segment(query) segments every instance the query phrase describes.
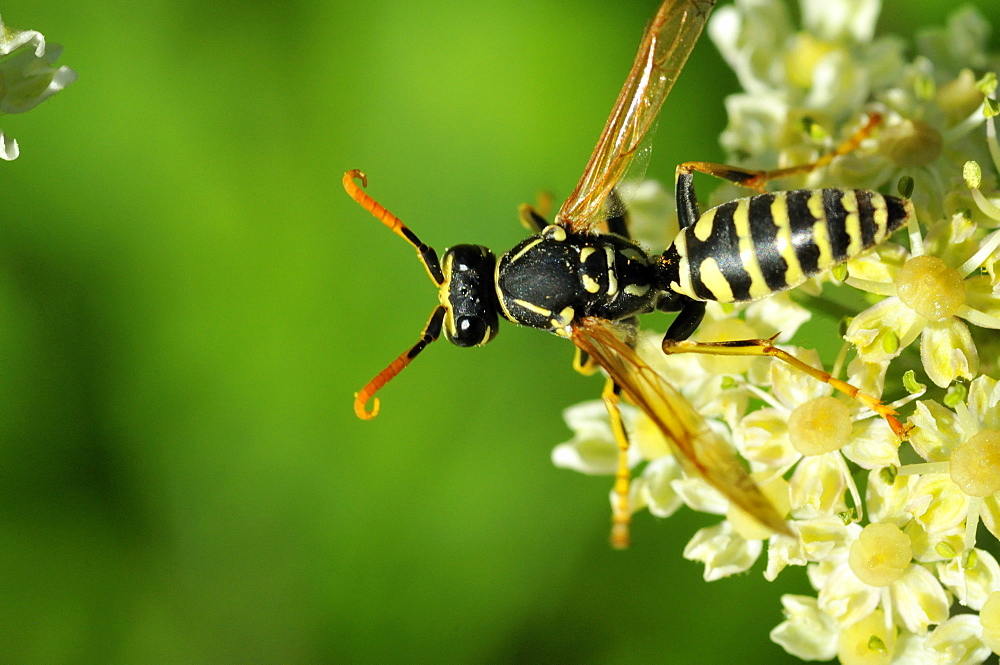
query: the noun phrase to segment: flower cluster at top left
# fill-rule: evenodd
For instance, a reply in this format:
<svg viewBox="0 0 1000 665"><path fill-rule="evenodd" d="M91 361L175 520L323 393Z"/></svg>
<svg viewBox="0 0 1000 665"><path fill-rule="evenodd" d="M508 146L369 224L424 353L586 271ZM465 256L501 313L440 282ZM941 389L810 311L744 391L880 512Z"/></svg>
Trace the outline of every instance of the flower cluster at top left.
<svg viewBox="0 0 1000 665"><path fill-rule="evenodd" d="M17 30L6 26L0 16L0 115L22 113L35 107L76 80L77 73L64 65L57 68L54 64L61 52L61 46L54 44L46 45L45 37L36 30ZM16 140L8 138L0 129L0 159L10 161L19 157L19 148Z"/></svg>

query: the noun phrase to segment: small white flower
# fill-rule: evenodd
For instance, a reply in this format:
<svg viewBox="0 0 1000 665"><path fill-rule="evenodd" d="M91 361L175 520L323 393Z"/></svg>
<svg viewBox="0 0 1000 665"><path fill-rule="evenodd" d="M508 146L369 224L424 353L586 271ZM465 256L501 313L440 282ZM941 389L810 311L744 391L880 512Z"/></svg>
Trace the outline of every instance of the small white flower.
<svg viewBox="0 0 1000 665"><path fill-rule="evenodd" d="M956 597L961 604L974 610L980 611L991 593L1000 589L1000 566L990 553L979 549L970 550L970 557L954 557L937 565L938 576L942 582Z"/></svg>
<svg viewBox="0 0 1000 665"><path fill-rule="evenodd" d="M50 45L47 49L44 35L34 30L20 31L7 27L0 17L0 115L23 113L35 107L76 80L77 74L66 66L54 67L62 49L57 45ZM0 130L0 159L13 160L19 155L19 149L16 141L8 138Z"/></svg>
<svg viewBox="0 0 1000 665"><path fill-rule="evenodd" d="M909 420L914 426L910 436L911 446L929 463L900 467L900 474L923 474L917 485L920 489L911 500L910 508L925 529L946 531L964 521L966 530L964 550L974 547L976 527L980 518L995 537L1000 538L1000 416L1000 382L986 376L980 376L970 383L967 402L955 404L955 413L930 399L916 402L916 412Z"/></svg>
<svg viewBox="0 0 1000 665"><path fill-rule="evenodd" d="M1000 591L994 591L987 599L982 608L979 617L983 642L995 653L1000 654Z"/></svg>
<svg viewBox="0 0 1000 665"><path fill-rule="evenodd" d="M841 554L838 564L830 560L820 570L825 572L818 576L810 575L810 579L818 589L818 606L833 617L841 626L849 626L861 620L879 608L910 633L924 634L930 625L943 622L949 615L949 598L937 578L927 569L913 561L909 537L893 524L873 523L863 529L856 525L849 525L850 542L846 554ZM812 564L810 570L817 566Z"/></svg>
<svg viewBox="0 0 1000 665"><path fill-rule="evenodd" d="M1000 329L1000 152L993 118L996 80L978 73L1000 70L1000 58L987 52L989 25L975 10L957 10L946 27L922 32L915 50L894 36L875 36L881 0L800 0L801 29L782 0L738 0L717 8L706 29L744 88L725 101L730 120L721 140L729 162L750 168L777 169L814 162L855 136L859 145L816 169L775 175L769 190L848 186L892 193L903 175L915 181L908 195L916 212L900 243L888 242L848 263L849 284L884 298L851 319L846 337L858 354L845 344L830 370L869 396L898 389L901 353L919 337L921 366L902 380L909 396L888 406L911 409L907 444L867 408L798 370L766 358L661 353L661 334L640 334L637 351L650 368L674 385L711 427L746 459L750 475L786 521L794 536L768 534L701 478L683 476L667 442L642 413L628 427L635 452L629 463L646 466L631 487L630 508L668 517L681 505L726 519L696 533L685 549L684 558L703 562L706 581L748 571L767 546L766 578L772 580L786 567L802 565L818 597L783 596L785 620L770 633L773 640L802 659L839 659L842 664L970 665L987 659L987 645L1000 654L1000 566L986 550L974 548L979 521L1000 538L1000 386L994 378L1000 338L980 329ZM842 269L815 277L790 297L785 293L745 305L710 304L695 339L702 342L776 337L783 345L810 314L800 294L819 296L825 282L844 278ZM557 463L590 473L613 473L618 453L601 402L594 403L590 414L567 415L577 436L554 453ZM649 186L635 190L635 227L668 234L647 241L654 251L668 242L676 218L669 193ZM747 195L747 190L723 183L708 200L717 204ZM943 404L922 397L930 382L950 390ZM854 478L868 469L863 501ZM796 356L819 367L812 351L795 350ZM899 465L915 452L927 463ZM982 174L965 162L991 164Z"/></svg>
<svg viewBox="0 0 1000 665"><path fill-rule="evenodd" d="M781 601L786 620L773 629L770 634L771 640L780 645L790 654L804 660L826 661L837 655L837 647L839 628L836 622L818 607L817 598L787 594L782 596Z"/></svg>
<svg viewBox="0 0 1000 665"><path fill-rule="evenodd" d="M924 651L932 656L934 664L960 665L976 665L984 662L991 654L990 649L983 643L981 626L977 617L971 614L959 614L938 625L929 635L923 646Z"/></svg>
<svg viewBox="0 0 1000 665"><path fill-rule="evenodd" d="M899 269L887 264L892 282L876 282L854 276L848 278L847 283L858 288L889 297L857 315L848 328L844 338L855 345L864 359L870 362L884 363L896 357L919 336L921 360L928 377L938 386L946 387L959 378L972 379L979 371L979 354L968 328L960 319L964 319L982 327L1000 328L1000 318L989 312L1000 308L1000 295L993 294L987 277L974 274L983 263L1000 245L1000 231L980 241L968 255L960 258L942 250L946 259L924 253L927 248L920 244ZM950 250L959 243L955 223L949 222L937 225L932 232L950 238L952 242L943 243Z"/></svg>
<svg viewBox="0 0 1000 665"><path fill-rule="evenodd" d="M590 475L613 475L617 468L619 450L610 425L605 404L602 400L592 400L564 409L563 418L574 434L572 439L556 446L552 452L552 462L556 467L570 469ZM637 409L633 406L626 404L619 405L626 431L632 431L636 428ZM634 446L630 450L629 462L632 467L639 462L639 448Z"/></svg>
<svg viewBox="0 0 1000 665"><path fill-rule="evenodd" d="M727 520L716 525L699 530L684 549L683 555L687 560L700 561L705 564L704 577L705 581L712 581L746 571L757 559L762 549L762 541L756 540L748 541L736 533L732 525Z"/></svg>

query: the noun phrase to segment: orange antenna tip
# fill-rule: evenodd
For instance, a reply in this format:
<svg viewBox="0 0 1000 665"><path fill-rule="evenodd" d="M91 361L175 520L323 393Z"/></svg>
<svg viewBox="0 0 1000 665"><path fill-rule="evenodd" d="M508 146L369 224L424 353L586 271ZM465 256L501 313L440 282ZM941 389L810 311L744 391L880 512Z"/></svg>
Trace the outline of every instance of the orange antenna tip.
<svg viewBox="0 0 1000 665"><path fill-rule="evenodd" d="M370 420L374 418L378 415L380 407L380 400L376 397L372 397L371 393L365 394L364 390L362 393L355 393L354 411L357 417L363 420ZM372 410L366 410L366 404L369 398L372 399Z"/></svg>
<svg viewBox="0 0 1000 665"><path fill-rule="evenodd" d="M356 179L360 180L362 187L367 187L367 178L366 173L358 169L351 169L346 172L343 179L344 185L346 189L350 190L354 185L353 181Z"/></svg>

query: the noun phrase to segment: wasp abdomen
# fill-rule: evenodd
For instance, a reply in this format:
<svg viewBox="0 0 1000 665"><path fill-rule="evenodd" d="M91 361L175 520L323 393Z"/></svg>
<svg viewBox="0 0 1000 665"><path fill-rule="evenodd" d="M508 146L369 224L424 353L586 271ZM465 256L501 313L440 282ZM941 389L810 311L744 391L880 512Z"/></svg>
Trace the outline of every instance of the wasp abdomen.
<svg viewBox="0 0 1000 665"><path fill-rule="evenodd" d="M725 203L704 213L692 226L682 230L662 256L660 265L667 288L696 300L712 300L722 302L744 302L759 299L803 283L806 279L875 247L913 216L912 204L906 200L866 190L829 188L766 193Z"/></svg>

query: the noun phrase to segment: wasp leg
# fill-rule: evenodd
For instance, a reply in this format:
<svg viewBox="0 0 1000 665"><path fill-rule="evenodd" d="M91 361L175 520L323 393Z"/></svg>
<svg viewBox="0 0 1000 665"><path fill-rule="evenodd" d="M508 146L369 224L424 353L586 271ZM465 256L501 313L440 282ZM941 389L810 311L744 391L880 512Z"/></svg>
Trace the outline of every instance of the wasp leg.
<svg viewBox="0 0 1000 665"><path fill-rule="evenodd" d="M704 318L707 304L705 301L697 301L688 299L681 307L679 312L667 330L665 339L671 340L675 342L686 340L692 335L701 323Z"/></svg>
<svg viewBox="0 0 1000 665"><path fill-rule="evenodd" d="M629 527L631 520L630 499L631 472L628 463L628 452L630 445L627 433L624 427L619 406L622 389L609 377L602 392L602 399L608 412L610 425L618 448L618 458L613 489L615 496L612 507L612 527L609 540L615 549L626 549L630 543ZM594 373L599 367L590 355L578 348L574 363L574 369L586 375Z"/></svg>
<svg viewBox="0 0 1000 665"><path fill-rule="evenodd" d="M612 233L631 239L629 228L629 218L627 209L618 193L617 189L612 189L606 204L608 213L606 220L607 230Z"/></svg>
<svg viewBox="0 0 1000 665"><path fill-rule="evenodd" d="M602 392L602 399L607 410L612 431L619 451L613 490L615 497L612 508L612 528L610 538L611 545L618 549L626 549L630 543L629 528L631 517L629 494L631 482L631 473L628 463L628 452L630 445L627 433L624 427L619 406L622 388L609 377ZM601 367L588 353L577 347L573 363L573 369L585 375L591 375ZM624 322L633 327L638 324L638 317L631 317ZM635 340L630 338L629 345L634 348Z"/></svg>
<svg viewBox="0 0 1000 665"><path fill-rule="evenodd" d="M767 181L790 176L806 174L829 164L835 158L856 150L882 120L881 114L871 112L865 125L834 150L824 155L814 162L795 166L770 170L755 170L717 163L693 161L683 163L677 167L676 174L678 206L680 216L682 204L682 179L686 205L688 195L693 202L693 191L691 183L693 173L698 172L727 180L741 186L763 192ZM698 219L696 214L693 219Z"/></svg>
<svg viewBox="0 0 1000 665"><path fill-rule="evenodd" d="M548 224L547 220L530 204L522 204L518 210L519 217L521 224L531 232L536 234L541 232Z"/></svg>
<svg viewBox="0 0 1000 665"><path fill-rule="evenodd" d="M757 339L717 342L699 342L666 338L662 341L662 349L665 354L688 353L699 353L715 355L750 356L771 356L783 361L856 400L886 420L892 430L901 441L908 436L909 428L901 423L895 416L897 412L877 398L862 392L856 387L802 361L772 344L776 336L768 339Z"/></svg>
<svg viewBox="0 0 1000 665"><path fill-rule="evenodd" d="M599 366L588 353L577 347L573 362L573 369L583 375L589 376L596 372Z"/></svg>
<svg viewBox="0 0 1000 665"><path fill-rule="evenodd" d="M629 439L623 424L619 407L621 391L621 387L609 378L602 393L602 397L609 415L610 424L619 450L614 489L615 498L612 510L612 528L610 538L611 545L618 549L626 549L630 543L630 535L629 530L631 519L630 498L631 473L628 462Z"/></svg>
<svg viewBox="0 0 1000 665"><path fill-rule="evenodd" d="M518 208L519 218L522 225L532 233L540 233L549 223L546 218L547 218L552 206L552 194L543 191L538 194L537 207L529 204L523 204Z"/></svg>

